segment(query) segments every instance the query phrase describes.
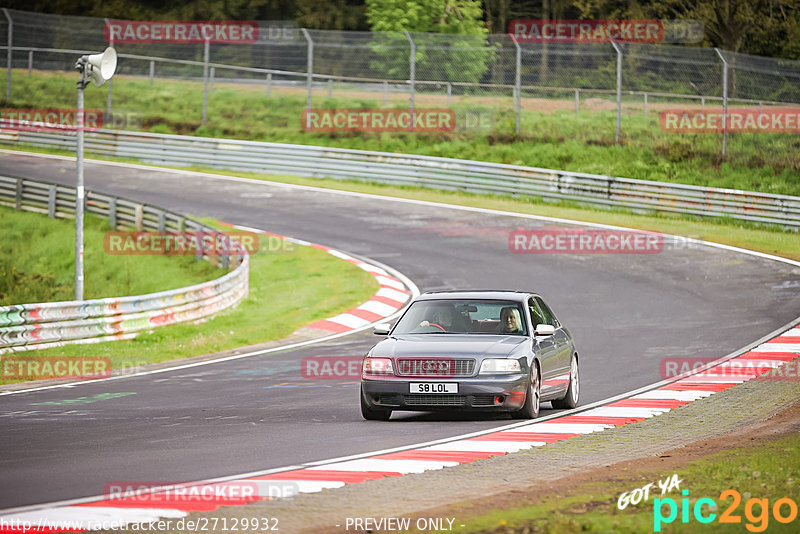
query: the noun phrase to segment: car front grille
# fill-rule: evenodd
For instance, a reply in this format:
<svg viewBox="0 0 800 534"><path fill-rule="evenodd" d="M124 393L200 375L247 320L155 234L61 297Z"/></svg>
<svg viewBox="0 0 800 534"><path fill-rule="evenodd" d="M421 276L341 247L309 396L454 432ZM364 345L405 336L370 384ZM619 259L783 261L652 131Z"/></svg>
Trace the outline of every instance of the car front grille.
<svg viewBox="0 0 800 534"><path fill-rule="evenodd" d="M433 358L399 358L397 361L397 375L402 376L431 377L467 377L473 374L475 366L475 359Z"/></svg>

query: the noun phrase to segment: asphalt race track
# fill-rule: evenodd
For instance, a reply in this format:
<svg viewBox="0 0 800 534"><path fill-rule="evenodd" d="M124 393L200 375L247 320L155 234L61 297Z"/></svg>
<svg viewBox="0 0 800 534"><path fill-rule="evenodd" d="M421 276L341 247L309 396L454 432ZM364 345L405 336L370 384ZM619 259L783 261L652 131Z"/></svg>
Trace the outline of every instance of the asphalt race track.
<svg viewBox="0 0 800 534"><path fill-rule="evenodd" d="M703 246L676 249L668 246L659 254L512 254L508 248L508 233L518 228L537 228L555 223L269 184L258 184L87 162L86 188L142 201L198 216L209 216L319 243L383 262L409 276L421 290L479 288L536 290L544 295L558 316L573 331L581 357L581 405L660 381L659 361L669 357L719 357L739 349L794 319L800 306L800 268L746 254ZM366 332L303 348L157 374L0 397L0 509L103 494L104 485L114 481L188 481L263 470L426 441L507 424L508 418L398 413L387 423L362 421L359 411L356 382L303 381L299 363L304 356L360 356L378 339ZM75 183L74 162L4 153L0 156L0 173L70 185ZM126 393L84 404L38 404L109 393Z"/></svg>

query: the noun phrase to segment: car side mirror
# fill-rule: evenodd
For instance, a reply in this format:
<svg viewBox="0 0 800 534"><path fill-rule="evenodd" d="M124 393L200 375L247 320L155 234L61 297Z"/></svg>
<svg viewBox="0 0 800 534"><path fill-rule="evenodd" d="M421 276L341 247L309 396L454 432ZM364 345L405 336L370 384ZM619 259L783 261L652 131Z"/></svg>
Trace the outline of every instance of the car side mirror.
<svg viewBox="0 0 800 534"><path fill-rule="evenodd" d="M554 335L555 331L555 327L551 325L543 324L537 324L535 330L535 335L540 336L547 336Z"/></svg>
<svg viewBox="0 0 800 534"><path fill-rule="evenodd" d="M375 325L373 329L373 335L387 335L391 329L391 323L380 323Z"/></svg>

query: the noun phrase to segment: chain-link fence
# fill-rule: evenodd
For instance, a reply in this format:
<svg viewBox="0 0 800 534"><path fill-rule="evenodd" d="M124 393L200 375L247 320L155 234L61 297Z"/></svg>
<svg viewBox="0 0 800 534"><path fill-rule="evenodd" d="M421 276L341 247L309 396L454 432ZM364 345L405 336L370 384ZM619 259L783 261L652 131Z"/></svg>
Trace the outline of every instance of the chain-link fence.
<svg viewBox="0 0 800 534"><path fill-rule="evenodd" d="M307 30L261 21L257 41L246 44L201 43L189 44L113 44L120 56L116 83L124 83L125 76L149 79L149 83L165 78L191 80L204 83L201 124L211 120L206 109L216 85L260 86L265 97L280 95L297 99L298 108L361 107L449 108L455 112L457 129L468 132L535 135L542 114L567 110L576 114L604 113L617 118L605 134L623 141L641 130L634 121L650 116L652 122L664 108L690 109L779 106L800 102L800 61L780 60L713 49L661 44L518 43L507 34L480 36L405 32L385 33ZM5 96L9 103L14 95L13 76L30 76L33 71L71 71L78 54L102 51L109 43L104 35L105 19L63 16L3 9L0 35L7 74ZM298 130L302 122L275 116L272 127ZM107 113L113 109L114 82L108 83ZM727 131L717 134L723 155L726 149Z"/></svg>

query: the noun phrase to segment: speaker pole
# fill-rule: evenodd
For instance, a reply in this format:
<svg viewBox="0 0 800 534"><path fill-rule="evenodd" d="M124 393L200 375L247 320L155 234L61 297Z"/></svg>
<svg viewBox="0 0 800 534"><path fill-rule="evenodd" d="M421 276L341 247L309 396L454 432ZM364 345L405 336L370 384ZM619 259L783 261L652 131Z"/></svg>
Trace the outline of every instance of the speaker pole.
<svg viewBox="0 0 800 534"><path fill-rule="evenodd" d="M88 82L87 75L87 63L85 56L78 60L76 67L81 74L77 83L77 115L76 119L77 133L76 153L77 175L76 204L75 209L76 231L75 262L75 280L74 284L75 300L82 301L84 296L84 238L83 234L84 216L84 173L83 164L84 142L84 90Z"/></svg>

